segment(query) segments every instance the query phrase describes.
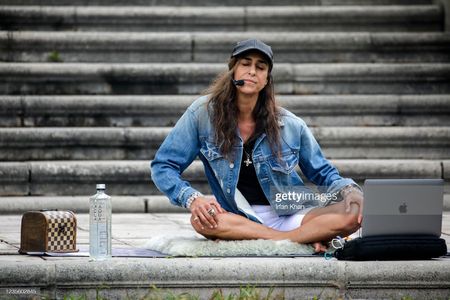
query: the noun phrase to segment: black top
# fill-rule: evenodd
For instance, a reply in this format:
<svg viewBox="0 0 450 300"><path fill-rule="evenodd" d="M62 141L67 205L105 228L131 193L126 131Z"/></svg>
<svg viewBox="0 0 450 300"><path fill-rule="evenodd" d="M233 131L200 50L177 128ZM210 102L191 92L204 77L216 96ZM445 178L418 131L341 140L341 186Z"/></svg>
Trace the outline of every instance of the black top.
<svg viewBox="0 0 450 300"><path fill-rule="evenodd" d="M257 137L251 137L244 145L243 154L241 162L239 177L237 187L249 203L251 205L270 205L267 199L264 194L257 178L256 173L252 159L252 154L253 150Z"/></svg>

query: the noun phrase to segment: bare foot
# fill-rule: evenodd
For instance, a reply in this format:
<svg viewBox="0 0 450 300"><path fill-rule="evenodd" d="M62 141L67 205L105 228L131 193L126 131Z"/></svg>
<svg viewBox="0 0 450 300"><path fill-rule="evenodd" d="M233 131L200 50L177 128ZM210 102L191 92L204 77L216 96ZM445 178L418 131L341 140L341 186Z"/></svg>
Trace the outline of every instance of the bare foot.
<svg viewBox="0 0 450 300"><path fill-rule="evenodd" d="M315 242L314 244L313 242L314 251L317 253L323 253L327 251L327 247L323 244L320 242Z"/></svg>

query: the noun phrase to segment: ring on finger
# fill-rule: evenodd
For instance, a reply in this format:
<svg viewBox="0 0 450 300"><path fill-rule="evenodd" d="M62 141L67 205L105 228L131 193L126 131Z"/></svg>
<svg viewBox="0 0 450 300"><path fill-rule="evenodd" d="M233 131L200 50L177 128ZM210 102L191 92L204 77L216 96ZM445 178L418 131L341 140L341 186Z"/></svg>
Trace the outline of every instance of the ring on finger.
<svg viewBox="0 0 450 300"><path fill-rule="evenodd" d="M207 213L213 217L216 215L215 209L211 207L207 212Z"/></svg>

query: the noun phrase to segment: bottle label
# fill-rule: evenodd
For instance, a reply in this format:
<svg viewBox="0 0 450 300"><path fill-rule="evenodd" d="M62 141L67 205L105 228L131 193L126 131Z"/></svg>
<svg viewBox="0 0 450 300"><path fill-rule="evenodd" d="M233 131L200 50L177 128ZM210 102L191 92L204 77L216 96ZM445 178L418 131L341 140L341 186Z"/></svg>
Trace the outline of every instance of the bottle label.
<svg viewBox="0 0 450 300"><path fill-rule="evenodd" d="M108 255L108 239L107 228L106 224L99 224L98 231L98 254L101 255Z"/></svg>
<svg viewBox="0 0 450 300"><path fill-rule="evenodd" d="M110 226L111 216L110 211L107 210L108 206L108 199L99 199L91 201L90 206L90 255L94 257L101 257L105 256L110 255L110 249L111 237Z"/></svg>
<svg viewBox="0 0 450 300"><path fill-rule="evenodd" d="M106 201L96 201L92 204L91 208L92 210L91 217L93 222L100 223L106 223L106 218L107 220L106 213Z"/></svg>

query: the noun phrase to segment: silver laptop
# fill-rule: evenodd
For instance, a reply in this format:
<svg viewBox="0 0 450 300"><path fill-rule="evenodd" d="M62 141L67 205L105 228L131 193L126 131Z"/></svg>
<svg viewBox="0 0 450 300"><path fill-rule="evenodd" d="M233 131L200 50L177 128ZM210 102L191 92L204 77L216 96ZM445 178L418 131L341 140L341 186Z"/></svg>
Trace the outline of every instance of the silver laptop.
<svg viewBox="0 0 450 300"><path fill-rule="evenodd" d="M367 179L364 184L364 202L363 219L361 231L361 237L381 235L416 234L427 234L437 236L441 236L442 221L444 181L441 179Z"/></svg>

